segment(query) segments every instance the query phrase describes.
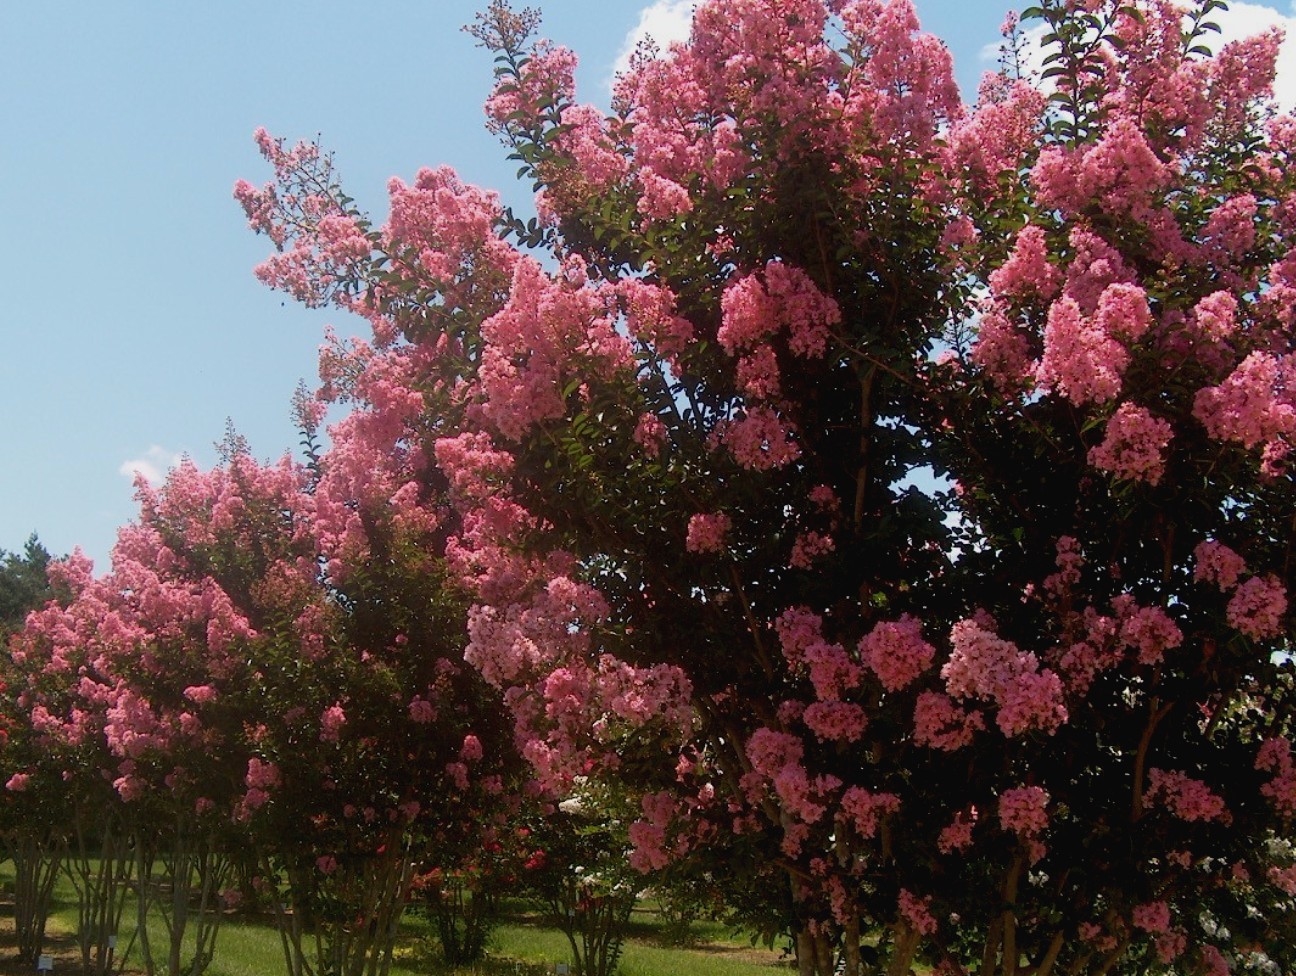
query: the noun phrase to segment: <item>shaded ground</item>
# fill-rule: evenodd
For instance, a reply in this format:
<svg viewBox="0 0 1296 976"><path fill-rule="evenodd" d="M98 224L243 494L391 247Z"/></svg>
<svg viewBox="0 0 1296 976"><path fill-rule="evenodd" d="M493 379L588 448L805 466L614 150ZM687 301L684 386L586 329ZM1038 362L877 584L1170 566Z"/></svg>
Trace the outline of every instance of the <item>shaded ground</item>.
<svg viewBox="0 0 1296 976"><path fill-rule="evenodd" d="M29 964L20 962L17 957L17 941L14 927L12 898L5 896L0 899L0 976L33 976L35 969ZM53 974L76 972L80 970L80 954L74 935L67 933L58 933L51 930L47 932L45 953L52 957L54 964Z"/></svg>

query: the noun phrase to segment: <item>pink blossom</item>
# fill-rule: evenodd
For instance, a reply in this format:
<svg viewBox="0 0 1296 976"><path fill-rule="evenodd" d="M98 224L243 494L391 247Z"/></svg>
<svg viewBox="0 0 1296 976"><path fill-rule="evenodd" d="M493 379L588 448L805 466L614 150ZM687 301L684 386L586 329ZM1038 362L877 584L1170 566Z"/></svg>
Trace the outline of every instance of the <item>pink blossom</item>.
<svg viewBox="0 0 1296 976"><path fill-rule="evenodd" d="M1022 838L1035 838L1047 828L1049 820L1047 809L1050 797L1047 791L1037 786L1025 786L1002 791L1000 795L998 809L1000 824L1004 830L1018 834Z"/></svg>
<svg viewBox="0 0 1296 976"><path fill-rule="evenodd" d="M1280 868L1272 865L1268 870L1267 877L1271 884L1277 887L1289 896L1296 896L1296 863L1285 868Z"/></svg>
<svg viewBox="0 0 1296 976"><path fill-rule="evenodd" d="M338 863L335 857L331 855L322 855L316 859L316 868L323 874L327 876L334 874L338 867Z"/></svg>
<svg viewBox="0 0 1296 976"><path fill-rule="evenodd" d="M1262 352L1253 352L1219 385L1198 390L1194 403L1194 415L1215 439L1237 442L1250 449L1264 442L1296 435L1296 407L1290 400L1289 391L1296 390L1296 379L1291 362Z"/></svg>
<svg viewBox="0 0 1296 976"><path fill-rule="evenodd" d="M1239 586L1227 605L1226 614L1229 624L1256 641L1276 637L1282 633L1282 621L1288 607L1285 586L1274 576L1253 576Z"/></svg>
<svg viewBox="0 0 1296 976"><path fill-rule="evenodd" d="M996 296L1015 297L1037 297L1051 300L1061 286L1061 274L1048 260L1047 243L1043 229L1037 225L1028 224L1018 232L1012 253L1008 261L989 275L989 283Z"/></svg>
<svg viewBox="0 0 1296 976"><path fill-rule="evenodd" d="M973 806L966 810L957 812L952 822L942 829L938 837L937 846L941 852L947 854L965 849L972 844L972 832L978 818L977 807Z"/></svg>
<svg viewBox="0 0 1296 976"><path fill-rule="evenodd" d="M1145 409L1129 402L1123 402L1107 422L1104 441L1089 451L1089 463L1120 478L1145 481L1154 485L1160 481L1165 465L1164 452L1173 435L1170 425L1163 420L1154 417Z"/></svg>
<svg viewBox="0 0 1296 976"><path fill-rule="evenodd" d="M1077 405L1093 402L1101 403L1111 400L1120 392L1122 375L1128 362L1128 353L1122 345L1110 336L1095 322L1085 317L1080 306L1073 298L1063 296L1050 307L1044 334L1044 355L1037 369L1037 379L1041 386L1057 391Z"/></svg>
<svg viewBox="0 0 1296 976"><path fill-rule="evenodd" d="M1213 540L1207 540L1198 544L1194 551L1195 570L1194 579L1200 582L1215 582L1223 593L1236 587L1240 577L1246 570L1246 564L1243 558L1226 545Z"/></svg>
<svg viewBox="0 0 1296 976"><path fill-rule="evenodd" d="M21 772L16 772L6 781L6 789L13 792L22 792L27 789L31 776L29 773Z"/></svg>
<svg viewBox="0 0 1296 976"><path fill-rule="evenodd" d="M1158 607L1138 607L1131 597L1117 597L1113 604L1121 621L1119 640L1125 645L1137 650L1140 663L1151 666L1161 663L1165 651L1179 647L1183 640L1183 633L1164 610Z"/></svg>
<svg viewBox="0 0 1296 976"><path fill-rule="evenodd" d="M723 513L700 513L692 516L689 521L685 546L687 551L701 554L721 552L725 549L725 538L731 527L731 521L728 515Z"/></svg>
<svg viewBox="0 0 1296 976"><path fill-rule="evenodd" d="M914 715L914 741L919 745L952 752L970 744L976 731L984 729L984 721L980 711L965 712L948 696L938 692L923 692L917 698Z"/></svg>
<svg viewBox="0 0 1296 976"><path fill-rule="evenodd" d="M1258 770L1273 771L1275 775L1271 781L1261 786L1261 791L1284 818L1296 817L1296 762L1293 758L1291 742L1281 737L1273 737L1265 740L1258 751L1254 767Z"/></svg>
<svg viewBox="0 0 1296 976"><path fill-rule="evenodd" d="M666 428L659 418L653 414L645 413L640 416L633 434L633 439L643 450L646 456L653 459L658 457L666 439Z"/></svg>
<svg viewBox="0 0 1296 976"><path fill-rule="evenodd" d="M411 720L419 724L428 724L436 719L436 710L430 702L420 697L416 697L410 701L408 709Z"/></svg>
<svg viewBox="0 0 1296 976"><path fill-rule="evenodd" d="M476 762L481 760L483 756L483 748L479 738L475 735L470 734L465 736L460 751L460 757L466 762Z"/></svg>
<svg viewBox="0 0 1296 976"><path fill-rule="evenodd" d="M723 320L716 338L730 355L755 348L772 336L786 330L790 349L794 354L814 358L823 357L830 328L841 321L840 311L832 298L823 294L804 271L778 261L769 261L762 275L749 275L730 284L722 297Z"/></svg>
<svg viewBox="0 0 1296 976"><path fill-rule="evenodd" d="M1052 733L1067 717L1061 681L1051 670L1041 670L1034 654L1020 652L1013 643L1001 639L973 619L958 622L951 631L952 652L941 673L950 694L958 698L978 697L994 701L999 707L997 723L1006 736L1016 736L1034 727Z"/></svg>
<svg viewBox="0 0 1296 976"><path fill-rule="evenodd" d="M931 665L935 655L935 648L921 637L921 622L907 614L903 614L895 622L881 621L859 642L860 659L877 675L883 686L889 692L901 691L919 677Z"/></svg>
<svg viewBox="0 0 1296 976"><path fill-rule="evenodd" d="M320 719L321 730L320 735L320 741L325 742L336 743L339 739L340 731L347 721L345 713L340 704L335 703L324 710Z"/></svg>
<svg viewBox="0 0 1296 976"><path fill-rule="evenodd" d="M931 897L921 898L912 894L908 889L901 888L899 895L899 911L902 918L916 931L924 935L934 934L938 927L937 923L930 910Z"/></svg>
<svg viewBox="0 0 1296 976"><path fill-rule="evenodd" d="M785 467L800 457L800 450L794 438L793 429L772 410L765 407L751 407L740 417L718 426L717 431L723 443L728 447L739 464L750 470L765 471Z"/></svg>
<svg viewBox="0 0 1296 976"><path fill-rule="evenodd" d="M1221 797L1212 792L1205 783L1191 778L1179 771L1167 771L1153 767L1147 771L1149 786L1144 796L1144 802L1149 803L1159 800L1174 816L1189 822L1218 820L1226 823L1232 820Z"/></svg>
<svg viewBox="0 0 1296 976"><path fill-rule="evenodd" d="M991 306L983 312L978 323L977 337L970 354L972 361L983 369L992 382L1001 390L1016 391L1028 385L1034 377L1025 333L997 306Z"/></svg>
<svg viewBox="0 0 1296 976"><path fill-rule="evenodd" d="M1164 933L1169 931L1171 922L1170 906L1164 901L1158 901L1140 904L1133 909L1131 916L1131 922L1135 927L1152 934Z"/></svg>
<svg viewBox="0 0 1296 976"><path fill-rule="evenodd" d="M789 559L789 567L810 570L816 560L835 551L835 544L831 536L812 531L798 534L794 543L792 553Z"/></svg>
<svg viewBox="0 0 1296 976"><path fill-rule="evenodd" d="M898 812L901 805L899 797L894 794L884 792L872 793L861 787L850 787L843 792L840 800L841 810L839 818L849 823L862 838L869 839L875 836L882 819Z"/></svg>
<svg viewBox="0 0 1296 976"><path fill-rule="evenodd" d="M839 741L852 742L857 740L863 735L867 722L865 711L857 704L838 701L821 701L812 703L806 707L802 717L805 724L821 741Z"/></svg>
<svg viewBox="0 0 1296 976"><path fill-rule="evenodd" d="M277 765L254 756L248 759L245 781L250 790L255 789L270 789L278 787L281 782L281 774Z"/></svg>

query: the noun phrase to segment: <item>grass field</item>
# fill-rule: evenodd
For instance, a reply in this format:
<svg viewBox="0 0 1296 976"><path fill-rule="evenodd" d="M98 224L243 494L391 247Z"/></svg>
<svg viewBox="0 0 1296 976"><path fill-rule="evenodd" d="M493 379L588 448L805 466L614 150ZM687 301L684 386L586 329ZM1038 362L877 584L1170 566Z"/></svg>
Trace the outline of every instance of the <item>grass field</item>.
<svg viewBox="0 0 1296 976"><path fill-rule="evenodd" d="M665 925L649 901L635 909L619 970L621 976L785 976L791 968L779 953L752 947L747 939L717 922L697 922L691 929L692 944L686 949L668 944ZM450 969L439 963L429 923L417 913L406 913L391 976L535 976L554 972L556 963L571 963L570 950L560 930L546 925L540 916L527 913L525 903L510 904L501 925L494 932L486 962L466 969ZM209 976L268 976L286 971L279 936L268 918L233 913L223 922ZM74 892L66 879L60 879L48 928L49 950L55 957L55 973L73 973L79 971L79 955L75 939L76 907ZM30 976L30 968L16 964L12 901L8 895L0 900L0 976ZM155 954L166 945L161 920L149 923ZM11 864L0 865L0 885L10 892L13 874ZM127 971L139 970L137 949L126 960ZM124 945L129 935L122 931L120 940Z"/></svg>

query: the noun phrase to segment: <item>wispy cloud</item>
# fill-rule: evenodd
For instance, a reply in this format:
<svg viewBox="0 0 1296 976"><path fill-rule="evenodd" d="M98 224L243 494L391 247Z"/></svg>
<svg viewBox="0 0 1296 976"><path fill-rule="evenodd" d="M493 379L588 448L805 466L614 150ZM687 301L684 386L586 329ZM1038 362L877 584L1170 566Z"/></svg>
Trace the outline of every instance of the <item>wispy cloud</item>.
<svg viewBox="0 0 1296 976"><path fill-rule="evenodd" d="M1228 9L1214 11L1210 17L1220 28L1220 33L1209 32L1205 42L1216 52L1226 43L1254 36L1275 26L1285 31L1285 39L1278 56L1274 96L1280 109L1288 112L1296 110L1296 0L1291 5L1286 15L1276 7L1260 3L1249 3L1242 0L1231 0ZM1043 24L1036 24L1026 29L1026 68L1037 72L1041 69L1043 56L1040 42L1047 29ZM982 60L988 63L997 62L1000 51L998 43L986 45L980 52Z"/></svg>
<svg viewBox="0 0 1296 976"><path fill-rule="evenodd" d="M688 40L691 27L693 12L699 0L657 0L641 10L638 23L626 36L613 68L614 76L625 71L636 48L641 42L651 38L661 50L665 51L671 42Z"/></svg>
<svg viewBox="0 0 1296 976"><path fill-rule="evenodd" d="M168 450L158 445L151 445L141 458L126 460L119 467L119 473L133 480L137 474L143 476L150 484L157 485L163 481L168 470L181 462L183 455Z"/></svg>

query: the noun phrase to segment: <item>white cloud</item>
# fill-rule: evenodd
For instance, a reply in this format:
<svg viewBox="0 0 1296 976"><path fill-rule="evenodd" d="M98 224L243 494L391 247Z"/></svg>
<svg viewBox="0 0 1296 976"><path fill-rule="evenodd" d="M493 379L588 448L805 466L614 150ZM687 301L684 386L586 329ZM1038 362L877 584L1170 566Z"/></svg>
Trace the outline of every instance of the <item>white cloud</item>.
<svg viewBox="0 0 1296 976"><path fill-rule="evenodd" d="M168 470L181 462L184 455L169 451L157 445L151 445L142 458L124 461L119 467L119 473L133 480L137 474L142 475L150 484L157 485L163 481Z"/></svg>
<svg viewBox="0 0 1296 976"><path fill-rule="evenodd" d="M630 59L640 42L651 38L663 53L672 41L685 41L689 38L694 10L699 0L656 0L648 6L641 10L638 22L634 28L627 33L613 68L614 76L627 70Z"/></svg>
<svg viewBox="0 0 1296 976"><path fill-rule="evenodd" d="M1208 32L1204 42L1216 52L1226 43L1257 35L1275 26L1284 29L1285 37L1276 62L1275 99L1280 109L1288 112L1296 110L1296 0L1292 2L1289 13L1285 14L1271 5L1230 0L1228 9L1213 12L1210 19L1219 25L1221 33ZM1025 67L1039 72L1043 56L1039 43L1047 29L1044 24L1034 24L1025 31ZM985 45L979 53L984 62L997 62L1000 54L1000 44Z"/></svg>

